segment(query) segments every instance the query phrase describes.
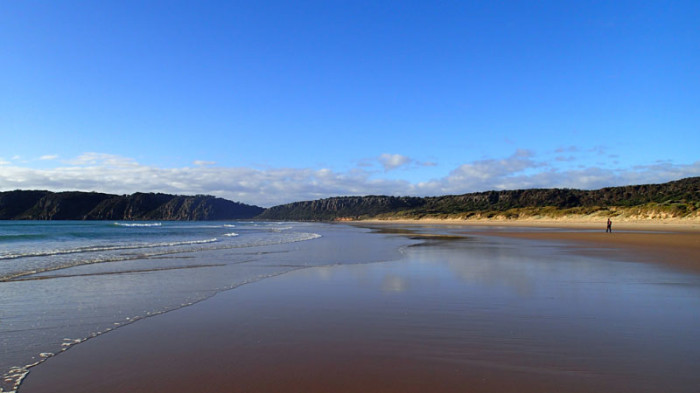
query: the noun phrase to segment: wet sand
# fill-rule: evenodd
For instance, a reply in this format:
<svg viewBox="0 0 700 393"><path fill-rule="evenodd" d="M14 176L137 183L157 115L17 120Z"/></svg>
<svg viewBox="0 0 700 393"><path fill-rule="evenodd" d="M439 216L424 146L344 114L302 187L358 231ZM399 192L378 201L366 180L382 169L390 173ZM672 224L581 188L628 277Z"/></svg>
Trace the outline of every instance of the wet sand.
<svg viewBox="0 0 700 393"><path fill-rule="evenodd" d="M243 286L195 305L129 325L79 345L33 369L19 393L64 392L414 392L694 392L700 384L700 346L695 336L700 326L700 276L646 263L624 263L605 248L613 244L629 260L637 259L628 247L646 247L664 255L683 244L686 256L693 256L698 236L614 233L614 241L595 233L490 233L438 236L433 229L426 247L410 247L401 261L307 269ZM543 246L531 239L565 241L584 239L600 252L587 256L567 246Z"/></svg>
<svg viewBox="0 0 700 393"><path fill-rule="evenodd" d="M596 391L597 386L575 370L568 370L566 365L550 365L526 364L524 355L520 362L512 362L504 352L493 359L456 359L459 350L451 347L459 344L444 336L445 342L422 342L420 335L426 322L418 315L406 319L405 310L389 310L364 303L361 310L352 302L329 294L340 283L319 285L316 279L293 274L284 279L243 288L235 297L217 296L204 304L127 327L81 345L34 370L19 392L100 392L104 393L129 392L306 392L464 392L465 386L472 392L531 392L556 391L558 387L567 386L570 392ZM268 293L290 292L289 305ZM398 331L397 319L409 324ZM304 300L303 308L295 303ZM330 297L316 300L317 295Z"/></svg>
<svg viewBox="0 0 700 393"><path fill-rule="evenodd" d="M546 241L557 241L570 244L571 248L583 253L609 254L613 252L624 258L633 260L665 264L695 272L700 271L700 221L696 220L637 221L615 222L612 233L605 233L605 223L577 220L471 220L473 221L429 219L425 220L364 220L360 225L377 225L388 228L398 225L407 225L411 227L431 225L439 227L468 228L458 234L474 234ZM535 227L537 231L521 230Z"/></svg>
<svg viewBox="0 0 700 393"><path fill-rule="evenodd" d="M536 240L565 242L571 244L571 247L581 253L609 253L613 250L622 251L626 254L620 257L632 260L666 264L674 267L696 272L700 272L700 232L666 232L662 233L620 232L607 233L599 232L583 232L579 231L563 232L542 231L534 232L512 232L504 231L481 232L486 235Z"/></svg>
<svg viewBox="0 0 700 393"><path fill-rule="evenodd" d="M543 218L495 219L435 219L431 218L423 219L395 219L379 220L375 219L363 220L352 222L361 225L371 224L388 225L424 225L459 226L482 227L523 228L545 228L605 230L607 217L566 217L557 219ZM620 230L625 231L654 231L691 232L700 233L700 218L666 219L653 220L655 219L638 220L613 218L613 230L616 232Z"/></svg>

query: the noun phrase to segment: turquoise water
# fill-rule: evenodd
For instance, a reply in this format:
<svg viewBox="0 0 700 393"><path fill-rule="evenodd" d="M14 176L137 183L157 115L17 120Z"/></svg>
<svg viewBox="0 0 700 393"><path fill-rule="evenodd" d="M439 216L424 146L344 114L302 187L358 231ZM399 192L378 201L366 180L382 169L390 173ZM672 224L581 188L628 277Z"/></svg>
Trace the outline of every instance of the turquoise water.
<svg viewBox="0 0 700 393"><path fill-rule="evenodd" d="M198 251L272 245L313 239L320 236L316 233L299 231L286 224L244 223L215 223L209 224L173 222L90 222L80 221L58 222L43 222L37 221L19 222L5 221L0 223L0 280L16 279L21 277L95 263L122 261Z"/></svg>
<svg viewBox="0 0 700 393"><path fill-rule="evenodd" d="M345 226L301 223L233 222L90 222L0 221L0 376L0 392L14 391L29 368L85 340L146 317L160 314L204 300L221 291L304 267L396 259L400 255L397 250L410 241L398 237L376 236L377 243L364 242L362 247L352 246L368 230Z"/></svg>

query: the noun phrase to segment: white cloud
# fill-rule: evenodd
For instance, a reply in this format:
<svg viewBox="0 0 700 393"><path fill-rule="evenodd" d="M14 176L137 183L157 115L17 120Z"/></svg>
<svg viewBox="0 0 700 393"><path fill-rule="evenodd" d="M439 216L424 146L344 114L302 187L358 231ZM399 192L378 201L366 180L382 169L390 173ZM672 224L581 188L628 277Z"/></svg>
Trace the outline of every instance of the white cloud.
<svg viewBox="0 0 700 393"><path fill-rule="evenodd" d="M443 178L417 184L415 188L416 195L432 195L459 194L478 191L533 188L566 188L595 189L604 187L639 184L661 183L687 177L700 176L700 161L690 164L674 164L666 162L624 169L605 169L597 167L583 167L576 170L561 170L544 161L536 160L533 152L526 150L518 150L514 155L504 159L493 159L481 160L462 165Z"/></svg>
<svg viewBox="0 0 700 393"><path fill-rule="evenodd" d="M116 167L137 167L139 165L134 159L110 154L89 152L81 155L74 159L67 161L67 164L74 166L79 166Z"/></svg>
<svg viewBox="0 0 700 393"><path fill-rule="evenodd" d="M56 155L44 155L39 158L41 160L47 161L50 160L54 160L58 158L60 156Z"/></svg>
<svg viewBox="0 0 700 393"><path fill-rule="evenodd" d="M511 156L505 159L493 159L481 160L462 165L451 173L449 178L464 183L487 181L496 178L500 178L513 175L528 169L542 166L544 165L532 160L534 153L528 150L519 149Z"/></svg>
<svg viewBox="0 0 700 393"><path fill-rule="evenodd" d="M389 171L408 164L414 161L409 157L398 154L385 154L380 155L379 160L385 171Z"/></svg>
<svg viewBox="0 0 700 393"><path fill-rule="evenodd" d="M193 165L200 166L209 166L216 165L216 162L211 161L195 160L194 162L193 160Z"/></svg>
<svg viewBox="0 0 700 393"><path fill-rule="evenodd" d="M205 166L178 168L163 168L141 165L128 158L106 154L88 153L68 162L66 166L49 169L39 169L5 165L0 173L0 190L33 189L95 191L119 194L138 192L161 192L177 194L210 194L241 202L266 206L295 201L321 198L338 195L357 195L393 193L408 189L408 182L371 179L368 172L360 170L338 173L328 169L304 169L282 168L263 170L248 168L218 168Z"/></svg>
<svg viewBox="0 0 700 393"><path fill-rule="evenodd" d="M391 171L400 167L405 167L409 166L414 167L419 166L428 167L437 166L437 164L433 162L420 162L413 159L409 157L399 154L390 154L387 153L380 155L377 159L384 169L385 172ZM373 165L365 162L359 164L359 166L365 167Z"/></svg>
<svg viewBox="0 0 700 393"><path fill-rule="evenodd" d="M657 183L693 176L700 176L700 161L690 164L675 164L668 162L656 162L650 165L624 169L607 169L591 167L562 171L537 158L533 151L519 150L508 158L478 160L463 164L444 177L420 183L378 178L381 174L360 167L343 173L328 169L290 168L265 169L201 166L178 168L163 168L139 164L133 159L109 154L87 153L56 168L46 169L28 168L5 162L0 173L0 190L34 189L96 191L119 194L140 192L161 192L177 194L210 194L236 201L263 206L335 196L356 195L417 195L422 196L466 193L485 190L559 187L591 189L619 185Z"/></svg>

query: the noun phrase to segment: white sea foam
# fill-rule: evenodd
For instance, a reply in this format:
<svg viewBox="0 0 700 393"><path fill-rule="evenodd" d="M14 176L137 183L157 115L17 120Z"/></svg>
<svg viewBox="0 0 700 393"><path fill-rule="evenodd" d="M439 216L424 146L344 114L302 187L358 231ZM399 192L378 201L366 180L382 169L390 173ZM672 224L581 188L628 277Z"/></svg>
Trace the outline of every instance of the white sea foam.
<svg viewBox="0 0 700 393"><path fill-rule="evenodd" d="M285 226L283 227L274 227L270 228L271 231L276 232L280 232L293 229L293 227L289 226Z"/></svg>
<svg viewBox="0 0 700 393"><path fill-rule="evenodd" d="M286 233L282 233L281 232L282 236L273 238L269 238L261 239L247 243L246 243L241 246L263 246L281 244L292 243L311 240L323 237L322 235L314 233L294 232L288 232Z"/></svg>
<svg viewBox="0 0 700 393"><path fill-rule="evenodd" d="M34 280L38 283L55 281L41 281L46 279L73 277L73 272L68 272L64 275L53 273L59 270L83 265L145 259L171 254L192 253L192 258L197 258L195 252L273 245L298 242L320 238L320 234L296 231L297 225L264 223L253 230L252 225L215 223L200 225L174 225L170 223L109 223L95 223L93 232L82 229L93 224L74 224L54 223L48 224L64 231L47 231L49 240L33 244L28 241L14 248L6 248L6 254L0 253L0 266L5 268L0 273L0 281L25 280ZM70 333L79 334L82 338L65 338L61 335L53 345L48 341L39 347L42 351L33 352L27 358L30 364L12 369L3 365L5 373L1 374L5 382L0 389L16 390L29 368L46 360L85 340L113 330L139 319L165 312L173 308L169 306L152 311L138 311L144 313L106 321L98 330ZM117 265L113 267L97 268L98 273L104 270L120 272L123 268ZM241 282L245 283L275 275L259 275ZM184 300L179 307L187 306L202 299ZM171 259L156 259L153 263L169 264ZM91 276L92 269L78 270L78 276L86 271ZM119 231L115 226L125 227ZM235 286L242 285L236 281ZM160 229L161 224L166 230ZM137 227L132 230L128 227Z"/></svg>
<svg viewBox="0 0 700 393"><path fill-rule="evenodd" d="M22 380L26 377L29 372L27 367L12 367L7 373L3 375L3 380L7 383L11 384L11 390L4 390L0 387L0 392L12 393L16 392Z"/></svg>
<svg viewBox="0 0 700 393"><path fill-rule="evenodd" d="M18 253L10 253L0 255L0 260L21 258L28 257L39 257L82 253L97 252L151 248L164 247L172 247L190 245L213 243L218 241L217 237L212 239L172 242L147 243L118 245L108 246L92 246L67 249L52 250Z"/></svg>
<svg viewBox="0 0 700 393"><path fill-rule="evenodd" d="M116 222L113 224L117 226L130 227L158 227L162 226L162 223L158 222L159 223L128 223Z"/></svg>
<svg viewBox="0 0 700 393"><path fill-rule="evenodd" d="M169 224L168 229L207 229L228 228L232 228L236 227L236 225L230 224L220 224L216 225L210 224L206 224L204 225L170 225Z"/></svg>
<svg viewBox="0 0 700 393"><path fill-rule="evenodd" d="M100 246L71 249L42 251L0 255L0 261L36 257L55 257L65 255L77 255L81 259L65 260L56 260L52 263L39 267L34 265L29 269L18 271L9 271L0 273L0 281L7 281L14 280L31 275L44 273L82 265L130 260L164 255L201 250L201 248L190 248L194 246L202 246L218 242L218 237L209 239L188 241L112 246ZM125 254L109 253L113 251L124 251L126 250L145 250L137 254L131 253ZM154 252L145 252L146 250L158 250Z"/></svg>

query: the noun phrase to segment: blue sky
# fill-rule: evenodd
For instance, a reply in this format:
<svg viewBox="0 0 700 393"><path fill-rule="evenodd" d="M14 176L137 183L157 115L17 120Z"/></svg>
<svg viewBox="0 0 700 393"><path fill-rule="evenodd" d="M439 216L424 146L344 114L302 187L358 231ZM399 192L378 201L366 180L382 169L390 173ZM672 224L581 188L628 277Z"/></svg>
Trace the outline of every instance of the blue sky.
<svg viewBox="0 0 700 393"><path fill-rule="evenodd" d="M23 189L78 190L124 193L139 191L210 194L263 206L340 195L439 195L508 188L555 187L591 188L667 181L700 174L700 3L696 1L542 1L431 1L417 2L395 1L13 1L0 1L0 190Z"/></svg>

